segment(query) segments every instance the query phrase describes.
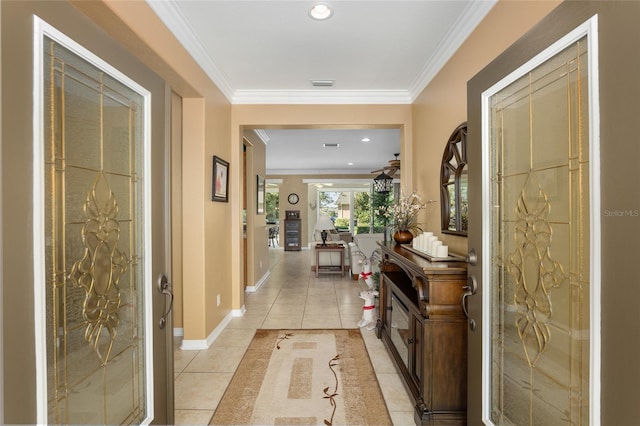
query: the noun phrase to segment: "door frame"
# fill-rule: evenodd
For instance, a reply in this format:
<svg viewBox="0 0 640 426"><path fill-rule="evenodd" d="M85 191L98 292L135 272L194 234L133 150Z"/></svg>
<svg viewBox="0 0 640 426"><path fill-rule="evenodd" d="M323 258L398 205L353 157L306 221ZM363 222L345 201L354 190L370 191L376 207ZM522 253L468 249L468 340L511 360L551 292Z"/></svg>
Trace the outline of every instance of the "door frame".
<svg viewBox="0 0 640 426"><path fill-rule="evenodd" d="M582 38L587 36L589 77L587 82L589 97L589 170L590 258L590 334L589 410L591 422L600 418L600 398L601 342L600 337L601 315L601 282L600 163L597 155L600 151L600 124L598 60L598 17L595 15L506 76L481 94L482 116L482 201L482 230L491 229L491 202L490 186L491 132L489 125L490 98L496 93ZM493 425L491 418L491 360L491 290L483 291L482 299L482 419L485 424ZM491 262L484 261L481 266L482 283L490 283ZM491 240L489 232L482 232L482 252L486 255L491 252Z"/></svg>
<svg viewBox="0 0 640 426"><path fill-rule="evenodd" d="M146 417L141 424L149 424L155 417L154 403L153 348L153 294L152 245L151 154L151 93L146 89L81 45L37 16L33 15L33 182L33 202L34 292L35 356L36 360L36 416L38 424L46 424L48 411L47 384L46 335L46 291L43 284L45 280L45 239L44 235L45 225L45 184L43 167L44 155L43 60L43 37L47 36L98 68L104 71L139 94L144 98L143 137L143 169L148 177L143 180L143 242L145 249L145 260L143 272L143 289L145 348L145 391Z"/></svg>

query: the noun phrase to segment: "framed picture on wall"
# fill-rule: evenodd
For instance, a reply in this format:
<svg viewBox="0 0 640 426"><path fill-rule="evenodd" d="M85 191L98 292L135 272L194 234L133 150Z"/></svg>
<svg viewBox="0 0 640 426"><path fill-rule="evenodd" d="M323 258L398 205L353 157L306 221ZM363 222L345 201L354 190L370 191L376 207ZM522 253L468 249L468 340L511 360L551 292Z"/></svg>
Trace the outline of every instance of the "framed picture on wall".
<svg viewBox="0 0 640 426"><path fill-rule="evenodd" d="M228 180L229 163L215 155L213 158L213 174L212 197L212 201L228 202L229 178Z"/></svg>
<svg viewBox="0 0 640 426"><path fill-rule="evenodd" d="M256 207L257 205L256 214L265 214L265 201L266 195L265 178L257 174L257 202Z"/></svg>

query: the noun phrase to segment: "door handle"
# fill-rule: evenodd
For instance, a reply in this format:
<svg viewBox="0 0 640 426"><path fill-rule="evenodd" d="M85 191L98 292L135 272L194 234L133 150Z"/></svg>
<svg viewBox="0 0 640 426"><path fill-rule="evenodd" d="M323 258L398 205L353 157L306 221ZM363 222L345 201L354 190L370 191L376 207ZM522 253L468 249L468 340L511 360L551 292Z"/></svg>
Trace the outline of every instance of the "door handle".
<svg viewBox="0 0 640 426"><path fill-rule="evenodd" d="M463 311L467 319L470 330L474 331L476 327L476 321L469 316L467 305L467 298L477 293L477 281L474 275L470 275L467 281L467 285L463 286L464 293L462 296L461 303Z"/></svg>
<svg viewBox="0 0 640 426"><path fill-rule="evenodd" d="M174 296L171 289L171 285L168 280L168 279L164 273L161 273L158 278L157 284L157 288L160 293L165 295L165 312L161 317L158 324L160 329L164 329L166 325L167 319L172 309L173 304ZM167 306L167 296L169 300L168 307Z"/></svg>
<svg viewBox="0 0 640 426"><path fill-rule="evenodd" d="M475 266L477 263L478 257L477 259L477 254L473 248L468 251L466 258L467 265L468 264L472 266Z"/></svg>

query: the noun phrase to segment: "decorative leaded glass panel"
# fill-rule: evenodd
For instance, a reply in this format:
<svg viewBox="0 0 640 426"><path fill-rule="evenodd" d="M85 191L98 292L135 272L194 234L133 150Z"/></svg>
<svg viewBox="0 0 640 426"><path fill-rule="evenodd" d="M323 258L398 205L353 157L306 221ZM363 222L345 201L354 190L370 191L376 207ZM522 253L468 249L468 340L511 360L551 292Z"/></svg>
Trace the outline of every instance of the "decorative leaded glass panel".
<svg viewBox="0 0 640 426"><path fill-rule="evenodd" d="M584 38L490 97L491 143L491 263L490 298L491 340L491 420L496 424L532 425L589 424L589 302L589 196L587 44Z"/></svg>
<svg viewBox="0 0 640 426"><path fill-rule="evenodd" d="M143 242L140 223L142 208L142 137L143 97L53 40L44 38L45 131L46 269L48 404L48 421L52 423L93 424L140 423L146 412L143 321L142 262Z"/></svg>

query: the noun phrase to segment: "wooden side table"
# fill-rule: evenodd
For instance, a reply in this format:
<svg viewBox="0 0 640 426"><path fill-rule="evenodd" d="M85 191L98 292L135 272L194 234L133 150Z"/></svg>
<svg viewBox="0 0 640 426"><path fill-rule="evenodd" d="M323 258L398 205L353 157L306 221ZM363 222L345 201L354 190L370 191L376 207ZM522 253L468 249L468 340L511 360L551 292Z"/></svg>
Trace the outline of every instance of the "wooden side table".
<svg viewBox="0 0 640 426"><path fill-rule="evenodd" d="M327 245L317 244L315 248L316 252L316 277L318 277L320 273L327 274L339 274L344 278L344 246L341 244L331 243L327 243ZM319 254L322 252L335 252L339 253L340 261L340 265L320 265L319 260Z"/></svg>

